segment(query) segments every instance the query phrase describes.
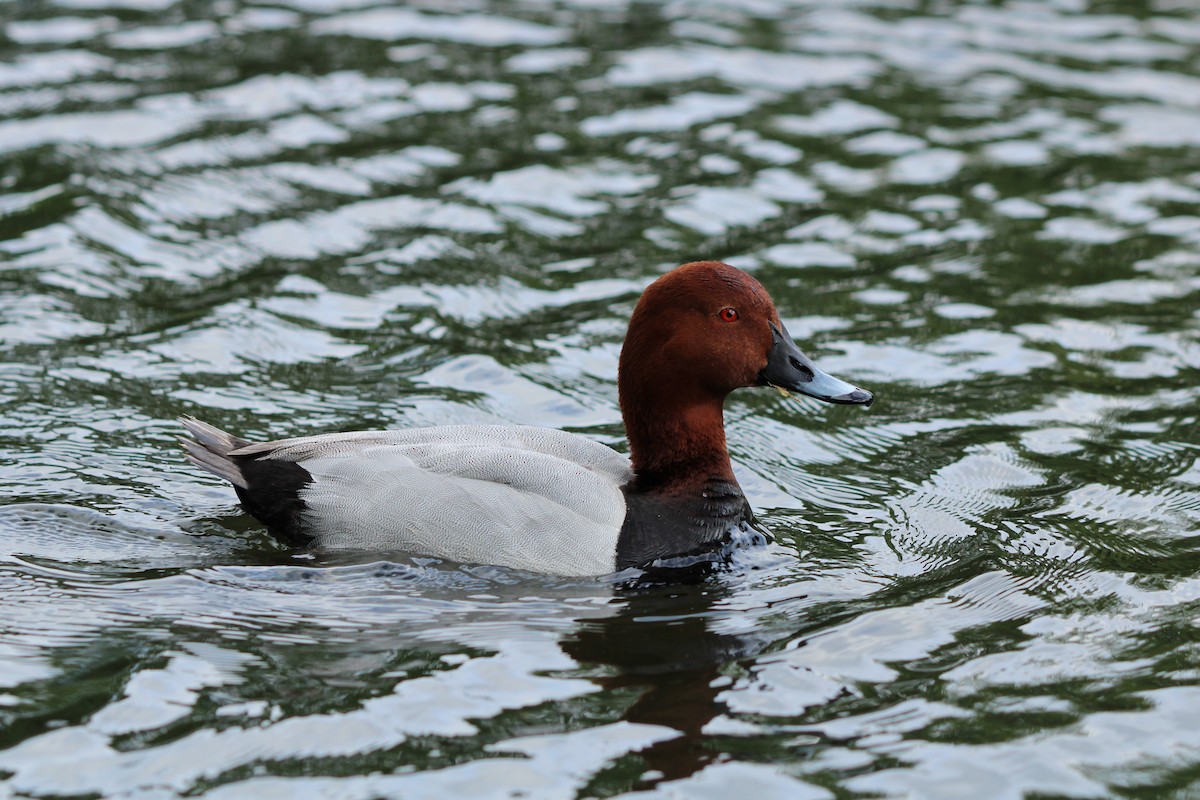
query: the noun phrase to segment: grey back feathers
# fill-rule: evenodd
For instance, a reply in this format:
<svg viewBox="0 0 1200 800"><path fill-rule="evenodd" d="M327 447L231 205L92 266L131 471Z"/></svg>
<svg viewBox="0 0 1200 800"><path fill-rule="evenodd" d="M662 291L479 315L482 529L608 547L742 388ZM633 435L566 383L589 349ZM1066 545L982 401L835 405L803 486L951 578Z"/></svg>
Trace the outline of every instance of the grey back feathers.
<svg viewBox="0 0 1200 800"><path fill-rule="evenodd" d="M612 572L627 505L620 487L632 478L628 459L605 446L580 436L553 429L501 426L451 426L393 431L328 434L251 445L195 420L183 421L197 441L185 444L191 461L244 489L245 479L236 462L242 460L292 462L312 476L299 491L306 534L320 547L403 551L471 563L485 563L565 575L595 575Z"/></svg>

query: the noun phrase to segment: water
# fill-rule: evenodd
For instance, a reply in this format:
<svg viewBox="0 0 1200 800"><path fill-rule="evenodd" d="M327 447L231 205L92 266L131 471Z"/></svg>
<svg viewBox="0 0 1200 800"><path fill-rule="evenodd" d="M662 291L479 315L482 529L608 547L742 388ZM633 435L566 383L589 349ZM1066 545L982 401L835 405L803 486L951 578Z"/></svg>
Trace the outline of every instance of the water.
<svg viewBox="0 0 1200 800"><path fill-rule="evenodd" d="M378 4L371 0L196 0L60 0L0 5L0 431L0 797L213 798L533 797L1200 797L1200 214L1200 10L1179 0L946 3L902 0L629 3L607 0ZM671 264L718 257L752 270L774 295L790 329L827 370L878 393L871 410L787 403L768 391L740 391L727 406L729 439L741 485L778 542L723 576L695 585L637 588L412 559L298 554L275 545L216 481L185 465L174 444L177 414L191 413L252 438L462 422L531 423L566 428L621 447L614 369L625 323L641 289Z"/></svg>

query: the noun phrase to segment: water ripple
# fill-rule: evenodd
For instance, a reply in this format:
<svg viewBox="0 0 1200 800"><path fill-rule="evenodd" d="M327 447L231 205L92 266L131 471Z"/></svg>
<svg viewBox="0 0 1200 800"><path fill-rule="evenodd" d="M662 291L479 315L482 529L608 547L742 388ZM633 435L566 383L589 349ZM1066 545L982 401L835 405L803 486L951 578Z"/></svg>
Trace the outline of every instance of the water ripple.
<svg viewBox="0 0 1200 800"><path fill-rule="evenodd" d="M801 0L634 5L624 0L382 5L374 0L178 3L168 0L57 0L49 7L18 3L0 13L0 428L0 595L0 795L209 796L725 796L735 792L816 799L865 792L890 796L1179 794L1194 786L1195 622L1200 604L1200 458L1197 453L1200 239L1196 226L1200 19L1188 4L820 2ZM615 383L618 349L637 293L673 263L720 257L751 271L770 289L791 331L824 368L877 393L871 410L784 404L768 392L739 390L725 407L735 471L774 542L705 582L664 587L573 581L387 554L321 555L287 551L237 508L235 495L180 461L174 416L193 411L254 438L467 421L554 425L623 447Z"/></svg>

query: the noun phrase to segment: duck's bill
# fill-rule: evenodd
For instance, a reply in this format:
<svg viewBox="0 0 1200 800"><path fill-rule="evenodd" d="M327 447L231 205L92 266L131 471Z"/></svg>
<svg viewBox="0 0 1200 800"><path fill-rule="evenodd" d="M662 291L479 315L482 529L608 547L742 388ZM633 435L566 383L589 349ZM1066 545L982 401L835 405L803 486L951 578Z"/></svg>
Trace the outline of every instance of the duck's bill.
<svg viewBox="0 0 1200 800"><path fill-rule="evenodd" d="M769 353L767 366L759 373L760 385L770 385L785 394L796 392L827 402L838 404L854 404L868 406L873 402L873 394L825 373L807 356L803 353L792 339L785 327L772 324L773 343Z"/></svg>

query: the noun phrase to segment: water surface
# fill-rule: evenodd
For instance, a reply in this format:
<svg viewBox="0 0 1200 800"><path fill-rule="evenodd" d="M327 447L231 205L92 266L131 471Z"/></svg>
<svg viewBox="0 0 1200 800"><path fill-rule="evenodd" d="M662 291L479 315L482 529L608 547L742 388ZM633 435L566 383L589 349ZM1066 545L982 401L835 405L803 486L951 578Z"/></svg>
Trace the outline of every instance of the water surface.
<svg viewBox="0 0 1200 800"><path fill-rule="evenodd" d="M523 797L1197 797L1200 789L1200 234L1200 12L1175 0L945 3L901 0L634 3L606 0L383 4L370 0L59 0L0 5L0 343L0 797L229 798ZM878 393L870 410L785 402L770 392L743 390L729 400L726 423L738 477L776 544L702 584L642 589L411 558L306 554L277 547L221 484L185 464L174 444L177 414L191 413L251 438L462 422L548 424L623 447L614 372L625 323L641 289L673 264L716 257L750 270L771 290L791 330L828 371Z"/></svg>

